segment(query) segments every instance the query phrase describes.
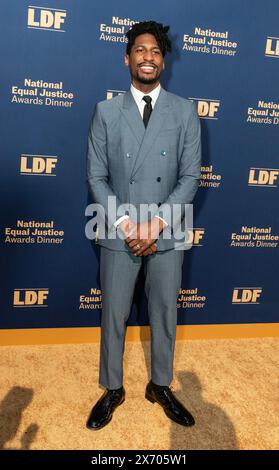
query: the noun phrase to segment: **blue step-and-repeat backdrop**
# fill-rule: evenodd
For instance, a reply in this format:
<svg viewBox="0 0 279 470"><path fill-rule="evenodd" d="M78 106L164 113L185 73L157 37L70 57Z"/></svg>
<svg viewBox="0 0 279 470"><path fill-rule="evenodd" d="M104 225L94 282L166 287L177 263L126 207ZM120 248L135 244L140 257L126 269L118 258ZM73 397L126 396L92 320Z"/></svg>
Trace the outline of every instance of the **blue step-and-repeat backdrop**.
<svg viewBox="0 0 279 470"><path fill-rule="evenodd" d="M193 240L193 248L185 253L183 280L178 301L178 324L229 324L278 322L278 263L279 97L278 93L279 67L279 4L277 0L184 0L144 0L140 2L103 0L10 0L1 3L0 29L1 71L0 96L1 131L1 197L0 329L100 326L102 300L99 279L99 246L86 238L86 227L91 217L86 214L91 201L86 182L86 156L88 128L96 102L114 97L130 87L130 74L124 63L126 42L125 33L134 22L151 19L170 25L174 52L166 58L166 69L162 76L162 84L167 90L195 101L201 121L203 156L200 184L194 207L194 226L189 235ZM129 325L148 325L148 315L143 290L143 279L139 278Z"/></svg>

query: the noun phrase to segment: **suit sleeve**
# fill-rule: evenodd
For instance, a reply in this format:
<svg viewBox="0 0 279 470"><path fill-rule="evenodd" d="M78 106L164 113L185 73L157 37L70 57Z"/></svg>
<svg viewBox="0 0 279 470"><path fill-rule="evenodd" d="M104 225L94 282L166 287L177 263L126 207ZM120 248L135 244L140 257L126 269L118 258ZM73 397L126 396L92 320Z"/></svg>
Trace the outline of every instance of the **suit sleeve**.
<svg viewBox="0 0 279 470"><path fill-rule="evenodd" d="M97 104L92 120L89 131L88 138L87 165L87 183L94 202L100 205L104 209L105 221L104 221L109 231L113 230L115 221L126 213L123 207L119 207L121 203L113 191L109 184L109 178L107 152L106 127L102 118L99 104ZM108 197L111 196L115 198L116 213L114 215L108 211Z"/></svg>
<svg viewBox="0 0 279 470"><path fill-rule="evenodd" d="M185 204L191 204L197 191L200 177L201 157L201 131L200 120L197 114L196 106L192 102L192 107L185 132L183 150L180 160L177 183L172 192L160 207L156 214L164 218L169 225L164 230L174 233L185 216ZM176 211L174 207L177 204L181 205L181 210Z"/></svg>

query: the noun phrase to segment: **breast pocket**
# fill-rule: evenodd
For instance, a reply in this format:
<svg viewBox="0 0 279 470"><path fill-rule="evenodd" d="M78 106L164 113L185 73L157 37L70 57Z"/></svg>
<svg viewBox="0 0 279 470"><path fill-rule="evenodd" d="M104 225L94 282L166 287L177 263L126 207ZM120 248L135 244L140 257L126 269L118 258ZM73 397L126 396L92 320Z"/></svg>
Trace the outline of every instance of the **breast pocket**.
<svg viewBox="0 0 279 470"><path fill-rule="evenodd" d="M175 148L178 146L180 137L181 128L179 127L174 127L172 128L166 128L162 129L159 133L158 139L160 143L164 143L170 148Z"/></svg>

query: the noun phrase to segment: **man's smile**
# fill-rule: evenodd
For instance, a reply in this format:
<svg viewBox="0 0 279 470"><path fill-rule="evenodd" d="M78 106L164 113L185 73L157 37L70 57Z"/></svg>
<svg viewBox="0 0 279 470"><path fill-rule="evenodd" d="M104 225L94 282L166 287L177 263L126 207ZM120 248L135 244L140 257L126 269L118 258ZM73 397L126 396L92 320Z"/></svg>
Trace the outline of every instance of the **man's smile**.
<svg viewBox="0 0 279 470"><path fill-rule="evenodd" d="M137 68L140 68L143 72L148 73L150 73L157 69L157 67L155 65L151 64L141 64L137 66L139 67Z"/></svg>

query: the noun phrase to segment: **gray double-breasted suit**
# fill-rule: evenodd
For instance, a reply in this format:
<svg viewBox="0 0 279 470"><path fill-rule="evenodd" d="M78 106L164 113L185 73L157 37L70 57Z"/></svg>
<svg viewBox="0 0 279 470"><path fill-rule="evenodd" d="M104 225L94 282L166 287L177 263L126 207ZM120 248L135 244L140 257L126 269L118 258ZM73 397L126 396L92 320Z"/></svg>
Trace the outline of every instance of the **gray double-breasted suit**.
<svg viewBox="0 0 279 470"><path fill-rule="evenodd" d="M142 262L146 276L145 289L148 300L148 311L151 329L151 368L152 380L159 385L167 385L171 382L173 374L173 358L177 317L176 308L177 295L180 288L184 251L174 249L177 230L184 217L184 205L192 203L197 190L200 175L201 149L200 124L195 105L190 101L168 92L162 87L146 129L131 91L111 99L97 104L89 132L87 162L87 179L93 201L103 207L104 231L98 241L101 247L100 275L103 298L101 347L100 358L100 383L107 388L120 388L123 380L122 364L124 347L126 322L129 315L136 281ZM158 251L154 254L146 257L135 257L123 239L117 235L114 222L128 212L133 219L133 213L127 211L125 204L131 204L138 210L140 204L152 204L156 204L148 215L143 215L135 221L140 222L159 214L168 224L157 240ZM108 207L109 196L113 196L117 213L109 212ZM171 210L176 205L181 205L182 211L175 212Z"/></svg>

